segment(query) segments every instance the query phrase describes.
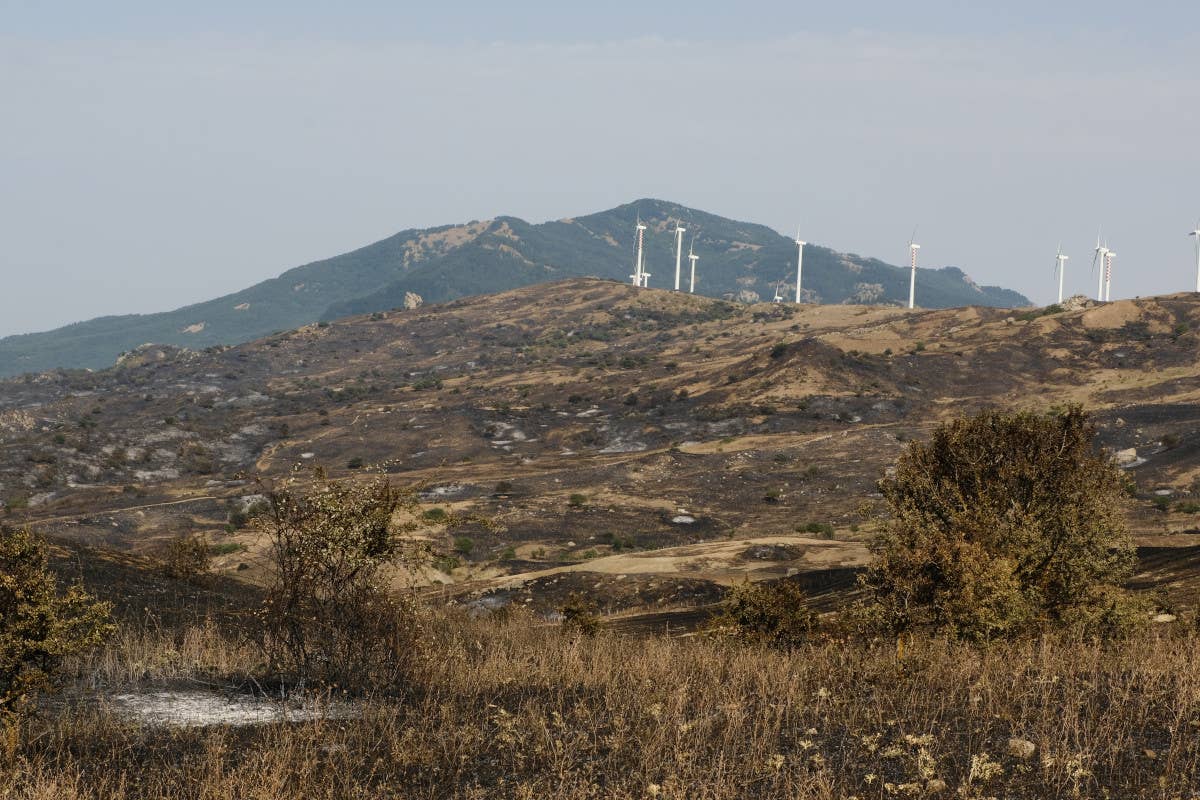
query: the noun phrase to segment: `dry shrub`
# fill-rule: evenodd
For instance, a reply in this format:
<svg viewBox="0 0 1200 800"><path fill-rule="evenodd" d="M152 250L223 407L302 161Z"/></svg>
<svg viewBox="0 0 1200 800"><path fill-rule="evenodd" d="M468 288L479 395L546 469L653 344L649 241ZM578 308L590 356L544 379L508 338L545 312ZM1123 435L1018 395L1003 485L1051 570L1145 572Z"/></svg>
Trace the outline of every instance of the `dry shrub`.
<svg viewBox="0 0 1200 800"><path fill-rule="evenodd" d="M49 570L46 547L40 539L28 531L0 526L0 724L11 722L30 708L39 694L56 688L64 658L98 645L113 631L108 604L99 602L75 585L60 595L57 590L57 581Z"/></svg>
<svg viewBox="0 0 1200 800"><path fill-rule="evenodd" d="M745 641L786 648L793 647L805 641L811 634L816 623L816 614L807 607L805 593L794 581L754 582L747 581L732 587L722 602L720 610L713 622L716 630L727 631Z"/></svg>
<svg viewBox="0 0 1200 800"><path fill-rule="evenodd" d="M893 518L873 547L875 559L863 581L872 596L875 621L896 632L927 625L966 639L984 640L1022 634L1049 626L1074 626L1094 632L1116 632L1139 618L1140 607L1118 587L1131 573L1135 555L1123 518L1124 476L1109 456L1094 447L1096 429L1078 405L1049 415L992 411L939 426L928 443L912 443L896 464L895 474L879 483Z"/></svg>
<svg viewBox="0 0 1200 800"><path fill-rule="evenodd" d="M365 482L335 481L318 472L311 485L301 485L296 476L267 492L268 509L255 520L270 538L269 563L271 579L262 613L265 652L280 679L332 685L348 691L396 690L409 669L421 633L412 599L397 596L384 585L384 568L418 557L419 551L392 525L392 517L399 509L416 510L416 492L399 490L382 477Z"/></svg>
<svg viewBox="0 0 1200 800"><path fill-rule="evenodd" d="M563 619L562 625L565 630L578 633L587 636L594 636L601 630L602 625L595 602L580 593L572 592L560 608Z"/></svg>
<svg viewBox="0 0 1200 800"><path fill-rule="evenodd" d="M184 533L173 539L168 545L163 561L164 569L168 576L180 580L185 580L192 583L201 584L211 576L211 555L208 540L202 535Z"/></svg>

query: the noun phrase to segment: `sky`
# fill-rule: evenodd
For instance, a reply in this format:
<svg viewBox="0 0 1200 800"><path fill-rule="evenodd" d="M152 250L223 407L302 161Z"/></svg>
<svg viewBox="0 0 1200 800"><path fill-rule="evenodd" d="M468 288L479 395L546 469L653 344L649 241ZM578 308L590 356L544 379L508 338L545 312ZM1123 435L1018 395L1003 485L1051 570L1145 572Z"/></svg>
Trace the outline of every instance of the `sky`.
<svg viewBox="0 0 1200 800"><path fill-rule="evenodd" d="M980 283L1013 287L1041 304L1055 300L1054 256L1060 244L1067 255L1067 293L1096 292L1090 264L1099 230L1116 253L1113 298L1190 290L1196 283L1196 252L1187 235L1200 217L1200 47L1195 46L1194 8L1181 2L1010 2L983 9L964 2L609 2L578 10L565 3L228 2L0 2L0 335L35 331L101 315L165 310L231 292L301 264L353 249L405 229L510 215L536 222L599 211L642 197L654 197L769 226L827 247L904 264L914 225L924 266L958 265Z"/></svg>

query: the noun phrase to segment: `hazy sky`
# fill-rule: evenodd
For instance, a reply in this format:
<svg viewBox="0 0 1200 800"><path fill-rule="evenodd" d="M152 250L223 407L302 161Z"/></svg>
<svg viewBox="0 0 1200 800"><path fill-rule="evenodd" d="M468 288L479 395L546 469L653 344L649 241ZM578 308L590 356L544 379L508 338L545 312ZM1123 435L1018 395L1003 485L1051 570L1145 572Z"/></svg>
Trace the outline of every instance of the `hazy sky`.
<svg viewBox="0 0 1200 800"><path fill-rule="evenodd" d="M1053 299L1052 260L1059 241L1068 255L1068 291L1096 291L1089 269L1098 226L1118 255L1112 292L1120 297L1191 289L1195 282L1195 253L1186 235L1200 216L1200 56L1193 3L1013 2L982 10L963 2L759 3L606 2L582 12L565 3L225 2L0 2L0 334L39 330L103 314L163 310L235 290L294 266L361 246L399 230L508 214L538 221L600 210L648 195L794 232L798 223L808 241L901 264L915 224L924 266L959 265L978 281L1016 288L1042 303Z"/></svg>

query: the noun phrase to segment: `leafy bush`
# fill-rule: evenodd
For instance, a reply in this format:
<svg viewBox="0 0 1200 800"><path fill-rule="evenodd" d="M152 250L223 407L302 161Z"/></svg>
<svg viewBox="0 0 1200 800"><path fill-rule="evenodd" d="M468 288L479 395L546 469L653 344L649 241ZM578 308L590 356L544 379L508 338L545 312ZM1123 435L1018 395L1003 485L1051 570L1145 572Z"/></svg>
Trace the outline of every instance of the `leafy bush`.
<svg viewBox="0 0 1200 800"><path fill-rule="evenodd" d="M474 547L474 541L470 538L465 536L455 537L453 548L455 552L467 557L472 551Z"/></svg>
<svg viewBox="0 0 1200 800"><path fill-rule="evenodd" d="M834 528L830 523L809 522L796 528L797 532L809 533L821 535L827 538L831 538L834 534Z"/></svg>
<svg viewBox="0 0 1200 800"><path fill-rule="evenodd" d="M98 602L76 585L60 596L55 578L48 568L46 547L42 541L27 531L2 527L0 531L0 723L10 723L31 708L38 695L56 689L63 658L98 646L113 630L109 604Z"/></svg>
<svg viewBox="0 0 1200 800"><path fill-rule="evenodd" d="M568 506L572 508L580 508L585 506L587 502L587 496L580 493L572 493L568 499Z"/></svg>
<svg viewBox="0 0 1200 800"><path fill-rule="evenodd" d="M752 583L748 581L733 586L722 602L720 611L714 620L715 627L731 630L739 639L780 647L790 647L800 644L811 634L816 622L816 614L807 607L805 594L795 582L785 581Z"/></svg>
<svg viewBox="0 0 1200 800"><path fill-rule="evenodd" d="M1123 626L1136 617L1135 604L1118 586L1131 572L1135 556L1123 518L1124 476L1109 456L1094 449L1095 428L1078 405L1046 416L991 411L940 426L927 444L912 443L898 461L894 475L879 482L893 520L873 545L874 560L862 582L874 601L870 610L877 623L898 633L925 624L965 639L986 639L1016 635L1050 625L1081 625L1093 630Z"/></svg>
<svg viewBox="0 0 1200 800"><path fill-rule="evenodd" d="M257 521L269 539L270 580L262 612L265 652L279 677L336 685L350 691L395 689L410 667L421 632L414 602L389 592L382 575L383 568L403 562L415 566L425 553L394 529L390 521L399 508L414 512L418 500L414 492L397 490L382 478L363 484L330 480L319 471L311 488L300 488L296 477L267 492L269 508Z"/></svg>

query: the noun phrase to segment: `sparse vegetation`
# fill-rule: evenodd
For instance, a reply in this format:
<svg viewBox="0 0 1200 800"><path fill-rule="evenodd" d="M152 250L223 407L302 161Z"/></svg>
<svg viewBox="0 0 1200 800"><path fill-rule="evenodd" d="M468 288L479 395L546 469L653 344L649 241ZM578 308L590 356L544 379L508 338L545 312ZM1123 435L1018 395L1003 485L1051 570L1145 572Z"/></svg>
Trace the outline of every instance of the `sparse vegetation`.
<svg viewBox="0 0 1200 800"><path fill-rule="evenodd" d="M364 484L333 481L318 472L309 488L296 477L266 492L270 508L257 520L269 539L270 582L262 613L265 636L262 643L274 672L285 680L314 682L356 691L395 691L410 667L409 658L420 635L412 600L389 592L381 578L383 568L402 562L417 562L425 552L392 527L391 518L398 509L416 510L416 494L398 490L381 477Z"/></svg>

